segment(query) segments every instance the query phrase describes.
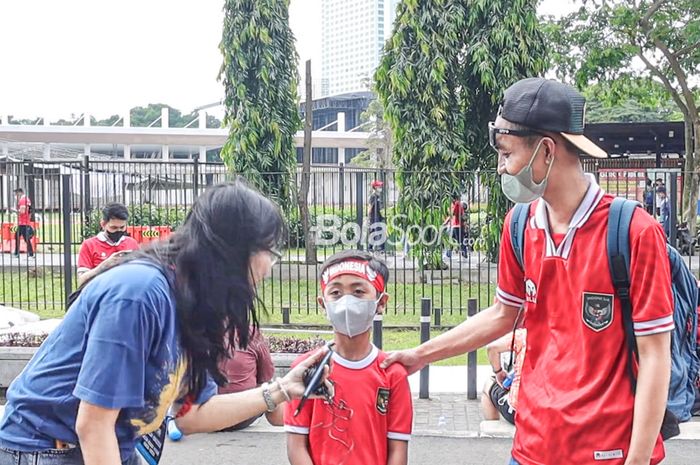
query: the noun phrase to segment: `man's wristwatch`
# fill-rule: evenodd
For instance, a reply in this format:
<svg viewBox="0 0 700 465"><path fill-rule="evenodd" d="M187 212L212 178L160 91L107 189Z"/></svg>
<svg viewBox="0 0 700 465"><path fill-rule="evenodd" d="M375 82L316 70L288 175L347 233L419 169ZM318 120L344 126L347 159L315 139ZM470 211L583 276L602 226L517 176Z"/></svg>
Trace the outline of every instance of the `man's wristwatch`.
<svg viewBox="0 0 700 465"><path fill-rule="evenodd" d="M277 405L274 401L271 394L270 389L270 383L262 383L262 393L266 406L267 412L272 412L276 409Z"/></svg>

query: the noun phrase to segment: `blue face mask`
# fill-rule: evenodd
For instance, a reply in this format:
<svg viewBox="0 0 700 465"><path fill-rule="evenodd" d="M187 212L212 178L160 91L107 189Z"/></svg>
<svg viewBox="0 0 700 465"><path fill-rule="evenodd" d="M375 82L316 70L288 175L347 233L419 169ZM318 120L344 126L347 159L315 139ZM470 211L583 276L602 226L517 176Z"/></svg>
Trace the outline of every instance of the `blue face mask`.
<svg viewBox="0 0 700 465"><path fill-rule="evenodd" d="M512 175L505 173L501 175L501 185L504 195L514 203L529 203L541 197L544 193L546 189L548 177L553 164L553 159L542 182L538 184L534 182L532 175L532 164L537 156L543 140L542 138L537 145L531 158L528 164L516 174Z"/></svg>

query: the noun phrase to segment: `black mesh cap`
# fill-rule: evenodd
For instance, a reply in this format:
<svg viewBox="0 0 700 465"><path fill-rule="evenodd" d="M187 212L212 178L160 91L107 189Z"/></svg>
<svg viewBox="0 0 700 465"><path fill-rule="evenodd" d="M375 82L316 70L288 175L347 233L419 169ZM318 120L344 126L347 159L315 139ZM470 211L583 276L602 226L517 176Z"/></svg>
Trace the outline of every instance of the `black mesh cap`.
<svg viewBox="0 0 700 465"><path fill-rule="evenodd" d="M579 135L584 133L585 98L571 86L556 81L539 78L528 78L516 82L505 91L500 116L509 121L535 129Z"/></svg>

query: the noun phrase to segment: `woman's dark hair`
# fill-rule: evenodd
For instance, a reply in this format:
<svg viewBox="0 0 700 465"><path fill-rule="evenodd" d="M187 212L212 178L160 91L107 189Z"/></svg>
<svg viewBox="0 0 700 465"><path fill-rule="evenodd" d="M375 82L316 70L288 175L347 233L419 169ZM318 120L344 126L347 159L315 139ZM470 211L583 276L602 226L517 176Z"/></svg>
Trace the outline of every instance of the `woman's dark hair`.
<svg viewBox="0 0 700 465"><path fill-rule="evenodd" d="M318 276L322 276L326 269L336 264L350 260L367 261L370 268L381 276L387 285L389 281L389 270L385 262L366 251L352 249L338 252L329 257L322 265Z"/></svg>
<svg viewBox="0 0 700 465"><path fill-rule="evenodd" d="M107 222L112 219L116 219L125 221L128 220L128 211L125 205L118 203L110 203L105 206L102 210L102 217L103 221Z"/></svg>
<svg viewBox="0 0 700 465"><path fill-rule="evenodd" d="M229 355L227 347L246 347L250 336L250 326L257 328L258 322L255 306L257 295L250 271L250 263L253 253L274 249L280 244L285 230L282 216L278 206L241 180L235 182L220 184L207 189L198 198L182 226L165 241L156 242L151 246L127 255L120 264L135 260L149 260L165 268L175 270L175 293L181 345L188 362L189 393L196 397L205 388L208 373L220 385L227 381L219 369L219 362Z"/></svg>

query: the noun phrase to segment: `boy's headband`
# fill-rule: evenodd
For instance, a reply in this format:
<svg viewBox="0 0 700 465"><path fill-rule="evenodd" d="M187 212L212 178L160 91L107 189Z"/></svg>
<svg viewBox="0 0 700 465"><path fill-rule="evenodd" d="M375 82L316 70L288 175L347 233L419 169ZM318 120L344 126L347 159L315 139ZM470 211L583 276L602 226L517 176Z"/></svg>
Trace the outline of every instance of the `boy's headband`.
<svg viewBox="0 0 700 465"><path fill-rule="evenodd" d="M383 293L385 290L385 284L384 279L381 275L371 268L368 261L360 260L347 260L328 267L323 273L320 280L321 290L323 293L329 283L338 276L348 274L357 276L366 279L378 292Z"/></svg>

